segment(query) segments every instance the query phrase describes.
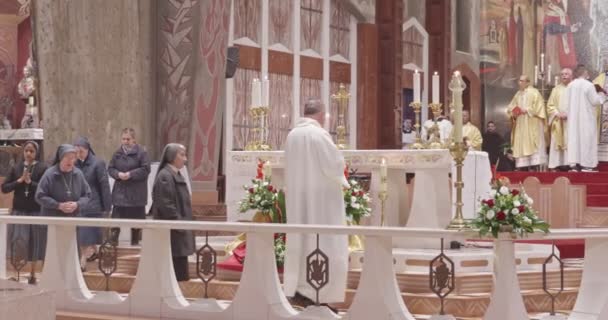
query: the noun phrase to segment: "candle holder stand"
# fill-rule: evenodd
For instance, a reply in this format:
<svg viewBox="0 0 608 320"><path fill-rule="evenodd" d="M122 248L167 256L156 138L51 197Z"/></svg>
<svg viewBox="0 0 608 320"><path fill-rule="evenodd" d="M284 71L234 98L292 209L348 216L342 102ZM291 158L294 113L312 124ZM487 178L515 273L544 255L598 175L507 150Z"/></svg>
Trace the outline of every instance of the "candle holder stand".
<svg viewBox="0 0 608 320"><path fill-rule="evenodd" d="M386 201L388 197L388 192L386 191L381 191L378 193L378 197L380 201L381 207L380 226L383 227L385 222L385 207ZM381 177L381 184L386 183L387 179L387 177Z"/></svg>
<svg viewBox="0 0 608 320"><path fill-rule="evenodd" d="M420 119L421 107L421 103L419 102L412 102L410 105L413 109L415 113L415 123L414 127L416 132L415 144L412 144L411 148L416 150L425 149L424 145L422 144L420 130L421 130Z"/></svg>
<svg viewBox="0 0 608 320"><path fill-rule="evenodd" d="M345 115L349 100L350 96L344 84L340 84L339 89L337 93L332 95L331 98L337 102L338 106L338 114L336 132L336 144L337 148L341 150L348 149L348 145L346 141L346 128Z"/></svg>
<svg viewBox="0 0 608 320"><path fill-rule="evenodd" d="M462 177L463 166L468 150L464 142L453 142L450 146L450 152L456 164L456 181L453 183L456 188L456 214L450 223L447 229L452 230L469 230L472 228L463 217L463 213L462 211L463 205L463 201L462 196L464 184Z"/></svg>
<svg viewBox="0 0 608 320"><path fill-rule="evenodd" d="M433 115L433 119L434 123L430 131L434 132L433 137L426 147L429 149L444 149L445 147L441 140L440 135L440 130L437 119L441 115L442 109L443 104L439 103L429 103L429 108Z"/></svg>
<svg viewBox="0 0 608 320"><path fill-rule="evenodd" d="M253 138L247 145L245 149L248 151L271 151L272 149L268 143L268 117L270 109L268 106L259 106L250 108L249 113L253 123L253 127L250 131Z"/></svg>

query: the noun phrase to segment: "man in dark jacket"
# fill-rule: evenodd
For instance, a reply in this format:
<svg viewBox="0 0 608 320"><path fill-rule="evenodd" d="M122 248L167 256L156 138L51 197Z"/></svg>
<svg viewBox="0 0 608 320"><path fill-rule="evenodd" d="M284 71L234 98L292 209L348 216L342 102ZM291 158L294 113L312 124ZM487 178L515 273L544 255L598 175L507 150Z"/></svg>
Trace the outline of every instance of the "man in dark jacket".
<svg viewBox="0 0 608 320"><path fill-rule="evenodd" d="M147 184L148 176L151 170L150 161L144 147L136 143L135 138L135 131L131 128L125 128L122 132L122 145L114 154L109 164L108 171L109 175L115 179L112 195L113 210L112 217L122 219L145 219L145 207L147 204L147 197L148 193ZM141 235L141 229L131 229L131 245L138 245ZM113 241L117 242L118 240L120 229L116 228L112 230Z"/></svg>
<svg viewBox="0 0 608 320"><path fill-rule="evenodd" d="M499 158L502 153L501 149L504 144L504 140L500 134L496 130L496 125L492 120L487 123L486 131L483 135L482 151L487 152L490 160L491 165L496 165Z"/></svg>

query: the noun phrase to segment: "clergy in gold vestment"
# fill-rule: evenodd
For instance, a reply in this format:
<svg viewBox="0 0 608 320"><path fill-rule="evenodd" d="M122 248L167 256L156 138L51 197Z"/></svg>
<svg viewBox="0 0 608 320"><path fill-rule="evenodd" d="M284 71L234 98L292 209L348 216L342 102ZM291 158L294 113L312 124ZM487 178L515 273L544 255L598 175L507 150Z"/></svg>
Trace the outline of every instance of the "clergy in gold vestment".
<svg viewBox="0 0 608 320"><path fill-rule="evenodd" d="M462 112L464 126L463 127L463 137L468 148L477 151L481 151L481 147L483 142L483 139L480 130L474 125L470 121L470 115L469 111L465 110Z"/></svg>
<svg viewBox="0 0 608 320"><path fill-rule="evenodd" d="M515 95L508 107L507 113L513 120L513 128L511 138L513 154L516 160L516 168L522 168L541 165L546 163L547 159L545 148L544 126L546 119L546 113L542 96L538 90L530 86L530 81L527 76L522 75L519 80L519 90Z"/></svg>
<svg viewBox="0 0 608 320"><path fill-rule="evenodd" d="M608 59L603 62L603 71L594 79L593 83L603 89L608 93ZM598 107L597 111L598 121L598 139L600 136L602 131L608 130L608 127L606 127L606 124L602 125L601 118L602 114L608 114L608 100L602 104L602 105ZM600 143L606 143L604 140L604 142L600 141Z"/></svg>
<svg viewBox="0 0 608 320"><path fill-rule="evenodd" d="M345 163L341 154L333 142L329 133L321 127L325 117L322 103L318 100L312 100L305 103L304 116L299 119L287 137L285 148L286 165L285 172L287 222L294 224L309 224L346 226L346 218L342 187L348 186L344 173ZM329 257L329 261L320 261L313 265L313 272L318 273L327 269L329 282L319 293L319 301L325 303L344 302L348 268L348 240L346 235L335 235L321 234L319 238L319 248ZM292 301L302 300L300 295L315 301L315 290L307 283L306 262L307 256L316 249L316 238L314 234L287 234L284 279L284 288L286 296L296 298Z"/></svg>
<svg viewBox="0 0 608 320"><path fill-rule="evenodd" d="M568 165L566 156L567 140L567 120L568 116L567 99L567 87L572 79L572 70L568 68L564 68L560 74L561 82L555 87L553 89L547 103L547 111L549 119L549 124L551 135L551 139L549 155L549 168L554 169L558 167Z"/></svg>

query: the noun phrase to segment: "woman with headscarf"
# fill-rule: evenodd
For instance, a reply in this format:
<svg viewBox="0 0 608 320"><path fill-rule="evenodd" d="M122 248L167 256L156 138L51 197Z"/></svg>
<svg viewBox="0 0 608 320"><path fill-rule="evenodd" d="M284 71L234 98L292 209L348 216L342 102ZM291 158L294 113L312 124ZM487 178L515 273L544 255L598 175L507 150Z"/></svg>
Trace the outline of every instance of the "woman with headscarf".
<svg viewBox="0 0 608 320"><path fill-rule="evenodd" d="M168 220L193 220L191 205L191 199L187 183L180 171L184 166L187 160L185 147L181 144L171 143L164 148L157 175L156 175L152 193L153 202L151 210L155 219ZM189 281L188 264L188 256L194 253L195 249L195 242L193 233L189 230L171 230L171 246L174 269L177 281Z"/></svg>
<svg viewBox="0 0 608 320"><path fill-rule="evenodd" d="M112 157L108 167L108 173L115 181L112 191L112 199L113 207L112 218L125 219L146 219L146 214L145 209L148 199L148 176L151 170L150 161L147 153L144 147L136 143L135 136L135 131L131 128L123 129L121 138L122 144ZM141 237L141 229L131 229L131 245L138 245ZM112 228L112 239L116 244L119 238L120 228Z"/></svg>
<svg viewBox="0 0 608 320"><path fill-rule="evenodd" d="M33 141L27 141L23 147L23 161L18 163L12 167L1 187L2 193L7 193L14 192L12 206L12 215L21 216L40 216L40 205L35 201L34 197L40 180L47 168L46 164L38 161L39 157L39 145ZM46 235L47 231L46 226L40 225L14 225L9 230L9 239L12 239L8 246L18 239L22 239L26 245L27 251L27 259L30 263L31 270L30 283L36 283L35 272L37 261L44 260L46 247Z"/></svg>
<svg viewBox="0 0 608 320"><path fill-rule="evenodd" d="M91 190L83 174L79 169L75 167L76 157L76 150L74 146L67 144L62 144L57 151L53 166L47 169L40 181L35 196L36 201L40 204L42 215L47 216L63 217L68 216L76 216L87 204L91 195Z"/></svg>
<svg viewBox="0 0 608 320"><path fill-rule="evenodd" d="M85 207L81 208L79 216L90 218L100 218L106 216L111 208L111 196L108 175L104 161L96 157L90 143L86 137L80 137L75 141L74 145L77 151L77 156L76 167L81 170L91 190L91 197L88 203ZM84 270L87 261L92 261L96 259L96 245L101 244L102 240L102 229L98 227L78 227L78 243L80 247L81 267Z"/></svg>

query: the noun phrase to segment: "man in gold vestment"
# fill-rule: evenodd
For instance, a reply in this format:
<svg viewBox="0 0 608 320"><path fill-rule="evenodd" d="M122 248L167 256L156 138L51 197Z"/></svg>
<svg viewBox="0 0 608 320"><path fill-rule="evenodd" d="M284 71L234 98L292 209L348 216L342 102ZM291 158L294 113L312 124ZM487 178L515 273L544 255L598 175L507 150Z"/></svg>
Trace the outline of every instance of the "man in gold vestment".
<svg viewBox="0 0 608 320"><path fill-rule="evenodd" d="M530 86L530 80L528 76L522 75L519 80L519 89L509 105L507 112L513 121L513 128L511 138L513 155L516 160L516 167L522 169L542 165L546 163L547 159L545 148L544 126L546 119L546 112L543 99L539 91L535 88Z"/></svg>
<svg viewBox="0 0 608 320"><path fill-rule="evenodd" d="M598 107L597 113L598 119L598 138L602 136L602 133L605 137L608 131L608 122L602 120L602 115L604 115L604 120L608 113L608 101ZM593 83L603 89L608 93L608 59L603 62L603 71L594 79ZM600 139L599 143L608 143L608 141L601 141Z"/></svg>
<svg viewBox="0 0 608 320"><path fill-rule="evenodd" d="M463 124L463 137L466 144L468 148L477 151L481 151L481 147L483 142L483 139L480 130L474 125L470 121L470 114L468 110L463 110L462 114L464 126Z"/></svg>
<svg viewBox="0 0 608 320"><path fill-rule="evenodd" d="M567 160L566 146L567 138L568 99L566 95L568 85L572 79L572 70L568 68L563 68L560 74L561 82L555 87L554 87L547 103L547 112L549 119L549 123L551 135L551 139L549 155L549 169L555 169L559 167L568 165Z"/></svg>

